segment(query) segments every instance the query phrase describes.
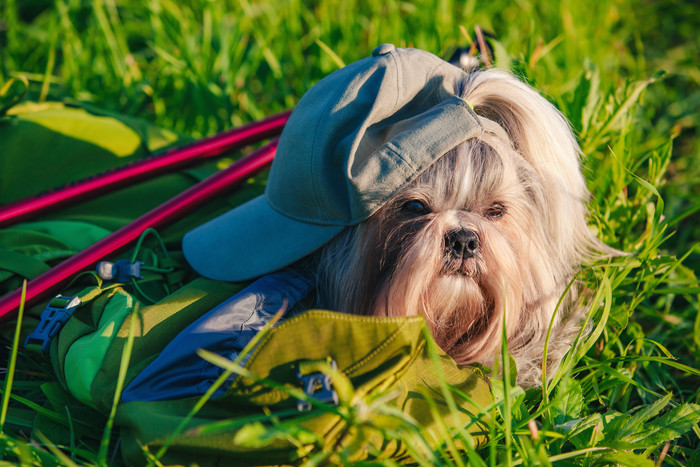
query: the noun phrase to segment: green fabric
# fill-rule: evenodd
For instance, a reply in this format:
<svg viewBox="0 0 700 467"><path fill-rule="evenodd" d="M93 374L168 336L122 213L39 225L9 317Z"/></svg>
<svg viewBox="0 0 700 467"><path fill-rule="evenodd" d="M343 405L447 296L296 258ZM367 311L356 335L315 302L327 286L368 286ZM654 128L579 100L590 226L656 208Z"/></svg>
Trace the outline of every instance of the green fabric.
<svg viewBox="0 0 700 467"><path fill-rule="evenodd" d="M110 231L101 227L82 222L72 221L45 221L39 222L24 223L12 228L0 230L0 282L15 274L27 279L31 279L50 269L49 263L64 259L87 247L108 235Z"/></svg>
<svg viewBox="0 0 700 467"><path fill-rule="evenodd" d="M83 105L49 102L40 104L23 103L10 108L6 115L0 115L0 204L40 193L123 165L168 147L175 141L176 134L159 129L141 120L100 111ZM20 288L24 279L34 277L45 270L40 262L52 267L175 196L220 169L217 161L208 161L189 169L163 175L99 196L94 196L73 206L53 209L33 221L0 229L0 249L13 252L0 256L0 297ZM232 194L221 196L160 232L169 250L180 260L180 243L184 232L261 193L264 187L264 176L246 183ZM124 156L118 140L109 136L113 130L125 136L127 128L140 139L141 143L132 155ZM26 311L22 330L24 337L33 330L45 305L46 301L31 306ZM155 298L164 294L164 288L152 274L144 273L146 285L143 290ZM168 286L177 287L193 279L192 270L185 268L178 271L179 277L167 276ZM2 326L0 330L3 336L11 340L14 326ZM178 145L189 139L177 137ZM103 259L113 261L121 258L114 256Z"/></svg>
<svg viewBox="0 0 700 467"><path fill-rule="evenodd" d="M241 289L243 285L211 281L200 277L153 305L140 307L133 349L125 384L127 384L146 367L179 332L202 315ZM90 391L95 407L105 412L111 409L123 349L128 337L130 320L125 320L114 337L103 359L101 368L92 383Z"/></svg>
<svg viewBox="0 0 700 467"><path fill-rule="evenodd" d="M61 383L80 401L103 412L108 412L111 408L124 345L128 336L130 320L126 319L134 309L138 301L122 287L101 288L97 286L88 289L98 294L97 297L86 297L82 306L77 309L56 338L52 341L51 360ZM152 361L171 339L194 320L239 290L243 286L197 279L152 306L140 305L137 328L126 383L127 384L147 365Z"/></svg>
<svg viewBox="0 0 700 467"><path fill-rule="evenodd" d="M51 102L42 104L24 103L11 108L7 116L0 121L0 140L4 154L0 161L0 200L2 204L29 196L106 170L146 155L153 151L175 143L178 138L174 133L156 129L143 123L137 123L132 119L121 119L90 112L82 108L69 106L62 103Z"/></svg>
<svg viewBox="0 0 700 467"><path fill-rule="evenodd" d="M470 419L467 401L456 401L465 410L448 414L435 374L444 373L447 383L466 393L482 406L489 402L489 390L479 372L458 366L441 352L436 367L426 350L425 325L420 318L378 319L315 310L281 324L260 343L246 366L257 375L300 387L296 374L299 363L308 370L321 369L330 355L338 364L338 369L349 377L357 397L369 398L389 388L399 394L394 403L432 431L434 420L421 391L425 388L436 400L436 406L450 424L464 426ZM82 296L83 302L51 344L51 361L62 389L99 412L106 415L111 409L124 346L129 336L130 315L138 308L136 331L125 384L131 382L182 329L244 286L198 278L153 305L144 305L130 285L96 284L85 288L85 276L94 283L94 273L78 278L63 294ZM127 163L174 142L176 137L137 120L58 103L16 105L5 117L0 116L0 203L6 203ZM20 286L23 277L34 277L189 187L217 169L214 163L205 163L197 168L159 177L43 215L39 220L0 230L0 296ZM175 463L224 464L293 462L307 453L310 446L295 446L281 439L261 448L232 444L237 428L214 434L182 431L169 449L165 461ZM127 464L144 463L139 443L155 451L191 410L198 399L120 404L116 419ZM232 418L260 414L269 409L274 416L284 410L295 410L297 401L286 394L241 377L225 395L207 403L188 424L185 430ZM168 249L178 250L183 234L194 226L262 193L262 176L232 195L223 196L162 232ZM344 427L341 418L314 410L283 421L293 423L323 435L327 443L336 443ZM49 385L43 388L54 410L82 410L61 388ZM193 274L181 270L171 274L144 273L144 284L177 286ZM377 444L378 448L401 458L404 447ZM26 314L25 327L45 306L40 303ZM46 417L37 417L36 429L48 429ZM176 250L170 262L176 265L181 257ZM340 443L352 442L351 436Z"/></svg>
<svg viewBox="0 0 700 467"><path fill-rule="evenodd" d="M135 305L135 299L123 290L117 289L104 306L95 331L76 340L70 347L65 356L64 366L67 388L78 400L90 406L94 406L91 395L91 386L103 363L104 356L125 319L133 309Z"/></svg>
<svg viewBox="0 0 700 467"><path fill-rule="evenodd" d="M35 277L49 270L49 266L45 263L31 256L24 255L14 251L0 248L0 268L12 273L17 274L25 278L30 279Z"/></svg>
<svg viewBox="0 0 700 467"><path fill-rule="evenodd" d="M17 226L18 230L30 231L46 235L54 239L59 241L68 248L75 251L80 251L95 243L110 234L111 231L102 227L84 222L76 221L55 220L49 221L26 222Z"/></svg>
<svg viewBox="0 0 700 467"><path fill-rule="evenodd" d="M184 140L170 132L158 129L140 120L58 102L41 103L25 103L12 107L6 115L0 117L0 205L42 192L125 164ZM32 278L87 247L185 190L217 170L216 161L209 161L189 169L159 176L137 184L85 200L74 206L53 209L36 220L0 229L0 297L21 287L23 278ZM260 194L265 186L260 177L229 196L223 195L160 232L170 250L179 250L182 236L187 231L236 205ZM44 309L45 302L27 310L28 318L35 317ZM120 257L111 257L104 260L116 260Z"/></svg>
<svg viewBox="0 0 700 467"><path fill-rule="evenodd" d="M102 317L102 313L106 305L115 293L124 292L119 286L102 287L102 283L98 280L96 285L87 288L75 287L61 293L67 297L81 296L82 304L75 310L58 335L51 340L50 358L59 382L65 387L69 386L68 380L73 376L66 373L66 366L74 367L72 360L66 362L66 357L73 344L81 338L95 332ZM86 355L78 356L79 360Z"/></svg>
<svg viewBox="0 0 700 467"><path fill-rule="evenodd" d="M0 230L0 247L18 252L24 254L32 256L41 261L50 261L54 259L72 255L75 251L59 239L42 232L38 232L23 228L23 226L17 226L17 227Z"/></svg>
<svg viewBox="0 0 700 467"><path fill-rule="evenodd" d="M24 103L11 108L8 115L0 118L0 204L4 204L68 184L126 164L177 144L187 143L189 139L155 127L137 119L100 111L84 104L77 105L54 102L44 103ZM42 215L41 220L78 221L101 227L111 232L117 229L175 196L220 168L215 161L208 161L190 169L154 177L140 183L106 194L88 199L74 206L55 209ZM245 184L243 189L232 195L223 196L176 223L165 231L166 241L179 243L184 232L244 201L260 194L265 184L260 180Z"/></svg>
<svg viewBox="0 0 700 467"><path fill-rule="evenodd" d="M301 388L297 374L317 371L328 365L327 358L332 358L354 386L354 397L366 400L386 391L397 395L392 403L416 420L439 441L440 433L435 426L435 417L421 391L426 391L435 399L437 410L449 425L467 426L476 408L455 396L461 411L450 412L443 399L437 374L443 374L447 384L466 394L479 406L486 406L490 401L488 386L478 370L459 366L438 349L437 366L426 349L427 330L423 318L373 318L315 310L300 315L281 324L264 337L245 366L257 376ZM124 346L127 340L134 300L124 289L113 286L109 289L96 287L78 292L87 301L73 315L52 345L51 356L63 385L78 399L103 413L108 413L111 408ZM164 461L177 463L196 462L201 465L221 463L252 464L293 462L304 456L311 446L297 446L281 439L264 446L254 447L231 443L240 426L216 433L200 433L192 429L225 420L263 414L264 409L270 411L272 417L295 411L298 401L287 393L241 376L224 395L208 402L173 441ZM242 286L199 278L154 305L139 309L131 359L125 381L126 385L150 363L176 334L193 321L236 292ZM175 401L132 402L119 405L115 422L120 427L123 454L128 465L144 463L139 445L147 446L152 453L158 450L199 399L189 398ZM291 418L281 418L320 435L329 444L337 442L346 425L339 416L312 410ZM371 438L367 441L398 459L405 455L405 447ZM469 428L479 440L483 427L475 425ZM349 392L338 387L341 401ZM351 436L343 438L342 444L353 442ZM87 293L100 295L91 298Z"/></svg>
<svg viewBox="0 0 700 467"><path fill-rule="evenodd" d="M347 375L355 389L355 396L364 400L388 390L397 395L392 403L414 418L439 441L440 434L430 407L420 391L425 390L435 399L437 410L449 426L466 426L477 409L455 395L460 411L450 412L443 398L437 374L443 373L447 384L468 395L481 408L491 403L490 391L479 370L459 366L438 349L438 364L434 364L426 348L426 330L424 321L421 317L398 318L372 318L318 310L305 313L286 322L271 331L259 345L245 367L256 375L301 388L297 375L298 366L308 361L323 360L329 356L337 362L339 370ZM296 461L307 452L310 446L297 446L282 438L262 447L236 445L235 436L240 426L215 433L201 433L195 428L229 419L261 414L264 408L271 412L271 417L296 408L297 400L285 392L240 376L224 395L208 402L175 439L168 450L163 462L196 462L200 465L288 463ZM122 426L122 448L127 464L140 464L144 462L139 445L147 446L151 453L155 453L199 399L192 398L173 401L147 402L130 402L119 406L115 422ZM333 445L347 426L339 416L312 409L291 420L299 426L321 435L327 445ZM376 448L400 459L405 453L405 446L381 445L382 440L369 438ZM469 430L480 440L484 427L472 425ZM342 444L352 443L353 436L343 438Z"/></svg>

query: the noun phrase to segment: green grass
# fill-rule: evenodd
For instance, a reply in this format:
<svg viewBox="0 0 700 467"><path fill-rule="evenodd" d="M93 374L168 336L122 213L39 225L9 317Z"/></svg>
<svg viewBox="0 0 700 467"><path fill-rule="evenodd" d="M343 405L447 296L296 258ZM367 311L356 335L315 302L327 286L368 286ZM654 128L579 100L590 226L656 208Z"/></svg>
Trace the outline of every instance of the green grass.
<svg viewBox="0 0 700 467"><path fill-rule="evenodd" d="M541 465L663 464L676 466L700 464L700 431L697 426L700 397L700 288L697 277L700 266L700 146L696 137L700 121L700 81L697 7L692 2L615 0L486 2L441 0L366 2L354 0L205 1L136 0L6 0L0 4L0 89L14 78L29 82L28 99L39 100L74 98L110 110L136 116L183 134L202 137L291 107L313 83L342 65L364 57L380 42L419 47L443 56L470 41L475 25L495 34L495 65L512 70L539 89L569 117L586 154L585 171L591 193L591 225L608 245L633 253L631 257L588 265L580 276L591 292L592 336L583 337L545 388L524 392L506 379L492 384L497 403L491 409L491 441L476 453L459 451L469 442L460 427L449 427L453 441L429 452L416 448L413 459L420 464ZM103 464L113 462L114 436L109 447L99 445L99 437L109 430L90 412L69 415L56 408L55 380L45 366L19 354L10 401L4 396L0 452L5 460L30 464ZM54 445L57 441L40 437L29 440L32 418L39 412L71 434L62 454ZM396 414L396 428L374 427L388 437L418 442L426 435ZM342 462L352 453L317 450L309 459L319 462ZM5 99L23 86L14 80ZM89 432L98 433L98 444L87 442ZM9 338L3 343L14 350L19 342Z"/></svg>

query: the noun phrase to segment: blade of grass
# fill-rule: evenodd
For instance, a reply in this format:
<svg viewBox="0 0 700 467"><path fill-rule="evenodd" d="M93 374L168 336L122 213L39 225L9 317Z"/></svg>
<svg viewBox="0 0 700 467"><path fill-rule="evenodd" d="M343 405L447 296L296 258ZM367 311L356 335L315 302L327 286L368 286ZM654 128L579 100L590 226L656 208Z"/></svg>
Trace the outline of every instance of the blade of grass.
<svg viewBox="0 0 700 467"><path fill-rule="evenodd" d="M240 368L239 364L258 344L269 332L284 314L287 307L285 303L280 309L266 325L251 340L247 346L243 349L234 362L232 362L218 355L210 352L202 351L198 352L202 358L220 366L225 370L205 393L197 402L188 415L184 417L178 426L170 435L166 441L155 455L155 459L161 459L177 436L181 433L189 422L199 411L213 395L228 379L232 375L234 371L231 366L237 369ZM226 364L231 363L232 365L225 366L221 365L222 359Z"/></svg>
<svg viewBox="0 0 700 467"><path fill-rule="evenodd" d="M445 376L440 363L436 345L428 329L424 327L425 338L427 351L435 370L440 387L441 393L450 411L455 413L460 410L457 405L453 395L453 388L450 387L445 380ZM476 446L473 439L472 435L466 431L466 427L462 426L452 427L466 444L466 453L471 465L486 466L481 458L475 455ZM465 400L472 404L476 409L480 410L479 415L485 414L486 408L480 407L472 398L467 395L462 394ZM443 430L445 435L451 438L446 440L451 451L456 449L451 435L445 430ZM441 427L446 423L436 410L433 416ZM434 399L431 403L432 398L428 398L428 402L435 406ZM469 426L473 424L478 415L475 415Z"/></svg>
<svg viewBox="0 0 700 467"><path fill-rule="evenodd" d="M611 451L611 448L599 447L591 447L588 448L572 451L548 457L549 462L553 463L585 455L589 453L601 451ZM518 459L511 465L515 466L520 465L524 463L523 459Z"/></svg>
<svg viewBox="0 0 700 467"><path fill-rule="evenodd" d="M587 314L586 319L579 332L572 346L572 350L568 352L566 356L560 365L548 388L550 392L564 375L569 374L574 365L584 356L596 342L605 329L612 305L612 290L608 271L605 271L603 276L600 280L598 289L592 301L595 306L599 307L602 302L603 306L603 311L593 331L588 337L584 343L579 348L578 343L587 324L592 319L593 305Z"/></svg>
<svg viewBox="0 0 700 467"><path fill-rule="evenodd" d="M508 352L507 341L508 341L506 327L506 303L507 291L504 291L503 304L502 338L501 349L501 361L503 389L503 411L504 431L505 453L506 457L505 462L505 466L511 467L513 461L511 452L512 446L512 418L511 407L510 356Z"/></svg>
<svg viewBox="0 0 700 467"><path fill-rule="evenodd" d="M454 465L465 466L457 447L444 419L437 408L437 405L434 399L427 390L421 393L428 404L431 414L440 437L447 449L447 453L440 444L437 448L441 458L445 464L450 466Z"/></svg>
<svg viewBox="0 0 700 467"><path fill-rule="evenodd" d="M0 434L3 431L8 410L14 375L18 351L21 327L24 312L27 283L26 278L23 282L19 310L16 320L16 324L11 353L7 370L5 385L2 402L2 406L0 414Z"/></svg>
<svg viewBox="0 0 700 467"><path fill-rule="evenodd" d="M125 380L131 357L136 330L137 319L139 312L139 305L137 302L129 317L129 332L126 343L123 347L118 376L112 405L108 419L102 437L98 453L98 462L102 465L108 465L108 449L117 408L121 398L121 394Z"/></svg>
<svg viewBox="0 0 700 467"><path fill-rule="evenodd" d="M560 296L551 318L550 321L545 339L542 361L542 403L544 404L549 402L549 391L547 386L548 382L547 373L547 359L549 343L552 330L563 301L568 295L570 290L573 285L579 278L581 273L580 271L576 273Z"/></svg>
<svg viewBox="0 0 700 467"><path fill-rule="evenodd" d="M344 67L345 65L344 61L326 44L319 39L316 39L315 42L332 60L338 67L339 69Z"/></svg>
<svg viewBox="0 0 700 467"><path fill-rule="evenodd" d="M39 430L35 431L35 435L51 453L55 456L60 460L60 464L71 467L79 467L76 463L68 457L58 448L42 433Z"/></svg>

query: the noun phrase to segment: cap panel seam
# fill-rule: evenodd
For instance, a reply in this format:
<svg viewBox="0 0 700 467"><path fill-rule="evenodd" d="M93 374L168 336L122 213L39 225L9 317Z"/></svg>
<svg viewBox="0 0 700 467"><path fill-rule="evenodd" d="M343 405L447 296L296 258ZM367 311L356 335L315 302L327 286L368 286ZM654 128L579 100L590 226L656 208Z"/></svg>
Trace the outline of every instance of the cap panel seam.
<svg viewBox="0 0 700 467"><path fill-rule="evenodd" d="M414 165L407 159L402 156L395 148L392 141L388 141L390 142L387 142L386 149L396 155L396 157L402 161L403 161L407 167L408 166L412 171L414 175L417 171ZM393 165L397 166L396 164Z"/></svg>
<svg viewBox="0 0 700 467"><path fill-rule="evenodd" d="M351 81L358 75L356 74L350 74L344 81L342 86L339 86L332 99L329 99L320 115L316 127L314 128L313 139L311 150L311 155L309 163L310 182L313 193L313 197L317 204L316 208L319 208L321 203L325 206L326 200L318 194L323 192L317 187L316 178L316 148L319 138L315 137L319 134L319 127L324 123L331 120L328 117L329 108L337 102L340 95L347 90L348 84Z"/></svg>
<svg viewBox="0 0 700 467"><path fill-rule="evenodd" d="M385 54L392 58L396 72L396 87L397 91L395 95L395 101L391 110L390 115L393 115L398 105L399 99L399 95L402 90L399 89L403 75L403 68L399 65L399 61L397 56L395 56L395 53L398 53L396 48L389 53Z"/></svg>

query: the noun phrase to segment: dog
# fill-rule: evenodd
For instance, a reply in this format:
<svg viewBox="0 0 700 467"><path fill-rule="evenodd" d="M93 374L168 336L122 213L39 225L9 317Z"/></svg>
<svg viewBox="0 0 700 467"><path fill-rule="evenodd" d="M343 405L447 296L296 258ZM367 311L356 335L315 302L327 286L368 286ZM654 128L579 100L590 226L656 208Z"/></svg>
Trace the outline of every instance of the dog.
<svg viewBox="0 0 700 467"><path fill-rule="evenodd" d="M474 106L474 111L500 124L505 133L485 133L454 148L365 221L347 230L316 254L314 260L318 276L319 307L378 316L424 315L439 346L460 364L480 362L490 366L500 351L502 327L505 320L508 345L518 367L518 383L527 387L541 383L542 356L549 326L553 321L547 367L553 372L578 332L585 310L577 301L577 286L571 283L582 262L605 248L591 232L586 223L588 193L579 166L580 151L569 125L560 112L533 89L508 73L492 69L470 71L454 92Z"/></svg>
<svg viewBox="0 0 700 467"><path fill-rule="evenodd" d="M187 235L183 248L189 261L200 273L217 279L242 280L268 273L288 265L314 277L315 291L304 306L375 316L424 316L438 345L458 363L492 365L500 353L502 329L505 325L508 348L517 363L518 384L527 387L541 384L544 349L551 324L547 356L548 375L552 375L580 329L585 313L574 278L583 261L608 248L593 235L586 222L588 193L580 165L581 152L569 124L560 112L534 89L507 72L492 69L463 71L425 52L382 45L369 57L325 78L303 97L283 134L264 196ZM270 253L255 259L251 242ZM240 263L222 265L221 257L240 258ZM217 258L211 258L211 246L217 246Z"/></svg>

